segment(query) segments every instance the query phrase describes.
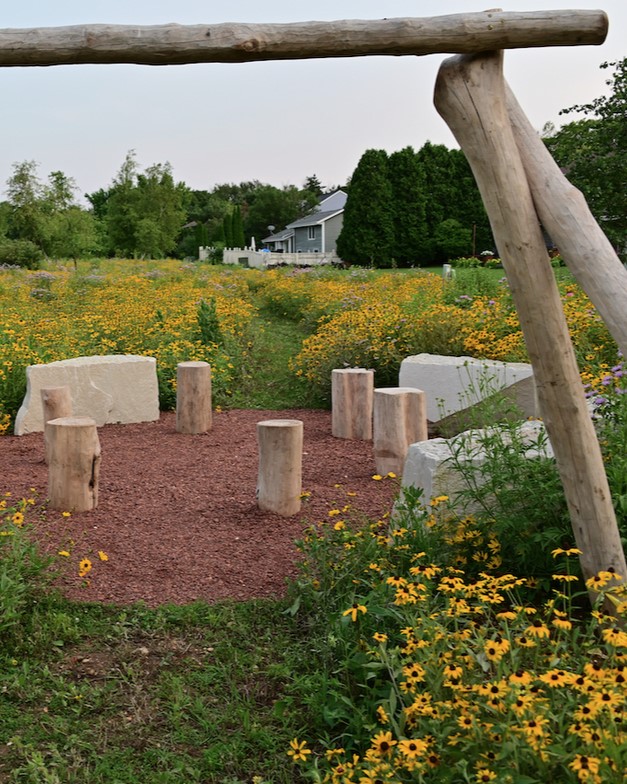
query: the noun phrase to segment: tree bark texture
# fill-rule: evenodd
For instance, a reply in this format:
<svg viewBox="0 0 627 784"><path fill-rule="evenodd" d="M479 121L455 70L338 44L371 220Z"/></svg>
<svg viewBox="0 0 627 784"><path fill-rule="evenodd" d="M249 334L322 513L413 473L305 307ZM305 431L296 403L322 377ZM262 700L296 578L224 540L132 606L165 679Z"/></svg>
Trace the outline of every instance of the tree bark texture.
<svg viewBox="0 0 627 784"><path fill-rule="evenodd" d="M97 24L46 28L0 29L0 66L40 66L87 63L127 63L162 65L213 62L237 62L379 55L423 55L437 53L474 53L493 49L602 44L607 34L608 22L605 12L592 10L564 10L521 12L505 12L497 10L432 17L275 24L228 23L186 26L175 24L151 26L130 26Z"/></svg>
<svg viewBox="0 0 627 784"><path fill-rule="evenodd" d="M177 432L188 434L199 434L207 432L212 426L212 403L211 370L210 366L207 362L199 361L180 362L177 366L176 426Z"/></svg>
<svg viewBox="0 0 627 784"><path fill-rule="evenodd" d="M339 438L361 440L372 440L373 401L374 397L374 371L360 368L333 369L331 382L332 390L332 436Z"/></svg>
<svg viewBox="0 0 627 784"><path fill-rule="evenodd" d="M46 462L48 465L50 461L49 454L49 439L47 423L51 420L63 417L68 417L72 416L72 404L70 387L65 386L42 388L40 391L43 411L44 433L45 457Z"/></svg>
<svg viewBox="0 0 627 784"><path fill-rule="evenodd" d="M52 420L48 423L50 452L48 494L51 508L62 511L84 512L96 508L98 503L99 473L101 453L95 420L88 417L63 417Z"/></svg>
<svg viewBox="0 0 627 784"><path fill-rule="evenodd" d="M257 423L257 432L259 452L257 499L258 508L286 517L297 514L301 508L303 431L303 422L299 420L265 420Z"/></svg>
<svg viewBox="0 0 627 784"><path fill-rule="evenodd" d="M401 477L408 449L411 444L428 439L426 408L426 396L423 390L406 387L383 388L374 390L373 447L377 475L387 475L390 471Z"/></svg>
<svg viewBox="0 0 627 784"><path fill-rule="evenodd" d="M581 564L585 578L612 567L625 579L627 569L600 449L591 418L586 405L583 388L560 299L524 170L507 111L502 66L503 52L494 52L480 55L449 58L441 67L435 90L436 107L454 133L472 168L485 204L519 318L534 372L540 408L555 455L567 501L577 547L582 551Z"/></svg>
<svg viewBox="0 0 627 784"><path fill-rule="evenodd" d="M623 354L627 357L627 269L623 266L614 249L593 216L581 192L568 181L524 113L511 89L506 86L507 110L539 219L560 252L565 262L600 314Z"/></svg>

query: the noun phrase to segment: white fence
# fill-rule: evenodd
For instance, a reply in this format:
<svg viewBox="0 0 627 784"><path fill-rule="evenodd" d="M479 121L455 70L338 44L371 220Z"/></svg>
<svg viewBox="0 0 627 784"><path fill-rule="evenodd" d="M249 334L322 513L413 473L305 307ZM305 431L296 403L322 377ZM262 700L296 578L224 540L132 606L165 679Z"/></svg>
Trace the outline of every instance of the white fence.
<svg viewBox="0 0 627 784"><path fill-rule="evenodd" d="M342 262L335 252L325 253L278 253L259 251L250 248L236 249L225 249L223 253L223 264L239 264L243 266L254 268L265 268L291 265L301 267L308 267L330 265L340 265ZM211 249L200 247L199 252L199 259L205 261L208 257Z"/></svg>

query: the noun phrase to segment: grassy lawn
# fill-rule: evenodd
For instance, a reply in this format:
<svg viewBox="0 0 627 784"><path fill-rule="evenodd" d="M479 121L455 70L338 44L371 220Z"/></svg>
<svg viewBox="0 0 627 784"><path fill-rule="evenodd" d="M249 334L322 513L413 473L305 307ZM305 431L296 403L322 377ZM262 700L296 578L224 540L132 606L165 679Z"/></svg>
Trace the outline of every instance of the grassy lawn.
<svg viewBox="0 0 627 784"><path fill-rule="evenodd" d="M231 784L253 780L292 783L300 779L284 754L292 737L308 730L308 712L298 697L299 683L315 676L316 662L294 621L279 602L263 601L166 607L154 611L138 606L123 609L52 601L39 615L37 633L20 649L2 653L0 676L0 782L54 782L142 784L149 782L217 782Z"/></svg>

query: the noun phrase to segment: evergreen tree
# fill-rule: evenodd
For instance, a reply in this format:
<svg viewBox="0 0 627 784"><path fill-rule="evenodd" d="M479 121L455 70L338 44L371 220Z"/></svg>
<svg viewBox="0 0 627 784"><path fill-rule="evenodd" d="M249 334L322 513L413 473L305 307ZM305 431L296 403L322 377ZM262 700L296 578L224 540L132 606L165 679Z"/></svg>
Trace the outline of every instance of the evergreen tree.
<svg viewBox="0 0 627 784"><path fill-rule="evenodd" d="M223 227L225 247L230 248L234 248L233 225L233 214L229 211L224 215L223 222Z"/></svg>
<svg viewBox="0 0 627 784"><path fill-rule="evenodd" d="M428 241L426 217L426 185L424 172L417 155L411 146L390 154L388 161L388 174L392 195L394 230L394 237L390 252L395 261L404 267L427 260Z"/></svg>
<svg viewBox="0 0 627 784"><path fill-rule="evenodd" d="M392 189L388 175L388 156L384 150L369 149L363 154L353 174L344 213L343 226L337 242L337 253L345 262L364 265L386 266L391 263L394 238L394 210L392 200Z"/></svg>
<svg viewBox="0 0 627 784"><path fill-rule="evenodd" d="M233 211L232 220L233 247L240 248L244 248L246 243L244 234L244 230L242 218L241 209L238 204Z"/></svg>

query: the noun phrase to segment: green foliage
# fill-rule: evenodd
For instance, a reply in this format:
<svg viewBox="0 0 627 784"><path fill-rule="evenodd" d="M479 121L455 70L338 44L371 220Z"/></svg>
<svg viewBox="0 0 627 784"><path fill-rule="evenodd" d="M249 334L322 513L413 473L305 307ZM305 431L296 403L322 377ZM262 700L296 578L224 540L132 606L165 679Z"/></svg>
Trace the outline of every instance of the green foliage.
<svg viewBox="0 0 627 784"><path fill-rule="evenodd" d="M472 244L472 233L471 229L465 227L457 220L450 218L443 221L437 225L433 238L433 243L435 248L439 254L447 259L466 253L470 252Z"/></svg>
<svg viewBox="0 0 627 784"><path fill-rule="evenodd" d="M31 537L30 527L27 523L28 506L33 501L24 499L8 506L6 498L0 502L0 627L5 655L10 652L19 650L33 641L30 638L38 616L38 605L45 597L51 583L53 575L50 570L52 559L41 554Z"/></svg>
<svg viewBox="0 0 627 784"><path fill-rule="evenodd" d="M225 246L225 247L230 248L234 248L233 221L233 216L232 212L229 212L224 215L222 224Z"/></svg>
<svg viewBox="0 0 627 784"><path fill-rule="evenodd" d="M552 128L546 129L545 143L570 181L582 191L593 213L609 238L620 252L624 252L627 236L627 197L624 186L627 175L627 129L625 119L627 108L627 58L620 61L601 64L602 69L614 69L606 83L610 91L586 104L573 106L560 112L565 115L574 113L583 114L586 119L579 119L567 124L556 131Z"/></svg>
<svg viewBox="0 0 627 784"><path fill-rule="evenodd" d="M407 147L390 155L388 161L388 175L390 182L393 213L394 232L389 256L402 266L419 265L426 257L427 246L425 240L427 235L426 210L428 191L424 171L413 148Z"/></svg>
<svg viewBox="0 0 627 784"><path fill-rule="evenodd" d="M104 211L109 250L122 257L163 258L175 248L177 239L186 218L185 206L188 192L183 183L175 183L170 164L153 164L140 173L134 151L130 151L107 194L105 204L100 208Z"/></svg>
<svg viewBox="0 0 627 784"><path fill-rule="evenodd" d="M28 240L18 239L19 240L4 239L0 239L0 264L5 265L14 265L33 270L39 269L43 260L40 248L34 243Z"/></svg>
<svg viewBox="0 0 627 784"><path fill-rule="evenodd" d="M238 204L234 209L232 221L233 247L244 248L246 244L241 210Z"/></svg>
<svg viewBox="0 0 627 784"><path fill-rule="evenodd" d="M200 301L197 308L197 318L199 330L199 338L202 343L206 345L214 344L219 345L223 342L223 337L217 313L215 300L211 297L208 301L203 298Z"/></svg>
<svg viewBox="0 0 627 784"><path fill-rule="evenodd" d="M291 611L309 621L320 652L322 674L326 676L322 712L328 726L315 736L299 735L288 751L301 771L315 782L334 781L336 771L350 771L351 781L436 782L440 784L487 781L499 784L529 784L551 780L575 784L581 780L577 770L589 762L603 774L595 782L621 783L626 761L623 730L616 728L612 711L594 711L594 718L582 718L600 698L621 706L624 699L621 632L573 608L572 552L557 548L552 568L561 576L553 598L544 604L526 605L520 596L527 580L495 570L496 559L486 556L481 574L474 578L446 560L446 554L434 548L435 561L425 549L441 521L442 496L409 509L399 506L389 520L380 520L366 526L353 519L349 508L329 512L337 515L307 531L301 546L304 555L302 575L293 592ZM480 555L481 533L468 519L457 519L457 530L451 530L450 544L465 540L471 553ZM482 545L493 554L499 552L499 542L485 538ZM582 679L591 687L585 695L579 690ZM599 678L590 678L597 656ZM617 674L621 685L611 685Z"/></svg>
<svg viewBox="0 0 627 784"><path fill-rule="evenodd" d="M394 215L392 201L392 189L388 174L388 157L385 151L375 149L364 152L352 176L343 218L343 226L337 241L337 253L347 263L362 265L389 266L392 258L391 253L394 234Z"/></svg>

